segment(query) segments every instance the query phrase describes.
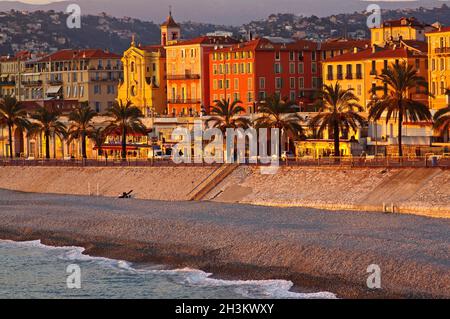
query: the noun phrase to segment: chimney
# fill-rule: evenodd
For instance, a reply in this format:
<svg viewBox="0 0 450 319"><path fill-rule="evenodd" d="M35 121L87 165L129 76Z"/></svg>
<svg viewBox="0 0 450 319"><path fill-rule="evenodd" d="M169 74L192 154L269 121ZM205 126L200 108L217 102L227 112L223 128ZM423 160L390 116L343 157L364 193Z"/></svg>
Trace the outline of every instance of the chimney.
<svg viewBox="0 0 450 319"><path fill-rule="evenodd" d="M376 53L376 45L374 45L376 44L372 45L372 53Z"/></svg>

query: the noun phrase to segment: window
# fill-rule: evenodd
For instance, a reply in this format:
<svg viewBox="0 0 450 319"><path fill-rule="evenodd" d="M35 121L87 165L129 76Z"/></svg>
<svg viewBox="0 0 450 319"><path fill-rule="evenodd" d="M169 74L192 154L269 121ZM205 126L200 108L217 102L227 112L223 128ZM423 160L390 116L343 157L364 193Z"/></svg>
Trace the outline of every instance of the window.
<svg viewBox="0 0 450 319"><path fill-rule="evenodd" d="M290 91L290 101L295 101L296 99L296 92L294 91Z"/></svg>
<svg viewBox="0 0 450 319"><path fill-rule="evenodd" d="M281 89L283 87L283 83L282 78L278 77L276 78L275 79L276 89Z"/></svg>
<svg viewBox="0 0 450 319"><path fill-rule="evenodd" d="M415 66L416 70L420 70L420 59L416 59L415 62Z"/></svg>
<svg viewBox="0 0 450 319"><path fill-rule="evenodd" d="M274 68L274 70L275 74L281 74L281 65L280 63L275 63Z"/></svg>
<svg viewBox="0 0 450 319"><path fill-rule="evenodd" d="M445 95L446 90L445 83L444 81L441 81L440 92L441 95Z"/></svg>
<svg viewBox="0 0 450 319"><path fill-rule="evenodd" d="M234 79L234 89L237 90L239 89L239 79Z"/></svg>
<svg viewBox="0 0 450 319"><path fill-rule="evenodd" d="M84 86L80 86L80 97L84 97Z"/></svg>
<svg viewBox="0 0 450 319"><path fill-rule="evenodd" d="M319 86L319 82L317 77L313 77L312 80L312 87L314 88L318 88Z"/></svg>
<svg viewBox="0 0 450 319"><path fill-rule="evenodd" d="M247 98L248 102L253 102L253 94L250 90L247 94Z"/></svg>
<svg viewBox="0 0 450 319"><path fill-rule="evenodd" d="M275 60L279 61L281 59L281 55L279 51L276 51L275 54Z"/></svg>
<svg viewBox="0 0 450 319"><path fill-rule="evenodd" d="M312 63L311 66L312 73L317 73L317 63Z"/></svg>
<svg viewBox="0 0 450 319"><path fill-rule="evenodd" d="M252 63L247 63L247 72L248 74L252 74Z"/></svg>
<svg viewBox="0 0 450 319"><path fill-rule="evenodd" d="M266 92L262 91L260 92L259 93L259 99L260 101L264 101L266 98Z"/></svg>
<svg viewBox="0 0 450 319"><path fill-rule="evenodd" d="M250 91L253 87L253 79L252 78L248 78L248 88Z"/></svg>
<svg viewBox="0 0 450 319"><path fill-rule="evenodd" d="M290 89L295 89L295 82L296 82L295 78L291 77L290 80Z"/></svg>
<svg viewBox="0 0 450 319"><path fill-rule="evenodd" d="M233 64L233 74L238 74L238 64L234 63L236 64Z"/></svg>
<svg viewBox="0 0 450 319"><path fill-rule="evenodd" d="M304 63L302 62L301 61L298 65L298 72L299 74L303 74L304 72Z"/></svg>
<svg viewBox="0 0 450 319"><path fill-rule="evenodd" d="M240 100L239 95L239 93L235 92L233 96L234 97L234 101L239 101Z"/></svg>
<svg viewBox="0 0 450 319"><path fill-rule="evenodd" d="M217 85L217 80L213 80L213 89L216 90L217 90L218 86ZM216 100L215 98L214 100Z"/></svg>
<svg viewBox="0 0 450 319"><path fill-rule="evenodd" d="M101 94L101 85L95 85L94 88L94 94Z"/></svg>
<svg viewBox="0 0 450 319"><path fill-rule="evenodd" d="M311 57L312 61L316 61L317 57L316 51L312 51L311 53Z"/></svg>
<svg viewBox="0 0 450 319"><path fill-rule="evenodd" d="M213 74L216 75L218 74L218 69L216 64L214 64L213 67Z"/></svg>
<svg viewBox="0 0 450 319"><path fill-rule="evenodd" d="M95 109L97 113L99 113L101 108L100 105L101 107L101 103L99 102L95 102Z"/></svg>
<svg viewBox="0 0 450 319"><path fill-rule="evenodd" d="M228 89L230 88L230 81L228 78L225 82L225 88Z"/></svg>
<svg viewBox="0 0 450 319"><path fill-rule="evenodd" d="M218 83L218 87L219 89L223 89L223 80L219 80Z"/></svg>
<svg viewBox="0 0 450 319"><path fill-rule="evenodd" d="M262 77L259 79L259 88L262 90L266 89L265 88L265 79L266 78Z"/></svg>
<svg viewBox="0 0 450 319"><path fill-rule="evenodd" d="M289 61L295 61L295 53L292 51L290 51L289 54Z"/></svg>
<svg viewBox="0 0 450 319"><path fill-rule="evenodd" d="M360 96L362 95L362 86L363 85L359 84L357 86L357 95Z"/></svg>
<svg viewBox="0 0 450 319"><path fill-rule="evenodd" d="M334 80L333 73L333 67L332 65L328 65L327 68L327 80L331 81Z"/></svg>
<svg viewBox="0 0 450 319"><path fill-rule="evenodd" d="M299 89L303 89L305 87L304 84L304 79L305 78L301 77L299 79Z"/></svg>
<svg viewBox="0 0 450 319"><path fill-rule="evenodd" d="M295 74L295 63L290 63L289 66L289 73L291 74Z"/></svg>

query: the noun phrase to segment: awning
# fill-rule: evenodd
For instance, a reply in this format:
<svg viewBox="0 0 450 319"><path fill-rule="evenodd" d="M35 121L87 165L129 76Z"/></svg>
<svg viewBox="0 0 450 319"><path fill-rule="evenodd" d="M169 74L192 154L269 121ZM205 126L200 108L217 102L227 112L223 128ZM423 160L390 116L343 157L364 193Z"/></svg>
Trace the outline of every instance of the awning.
<svg viewBox="0 0 450 319"><path fill-rule="evenodd" d="M122 146L120 145L104 145L103 147L102 145L102 150L121 150L122 148ZM134 146L127 146L126 149L128 151L133 151L138 150L142 147ZM98 150L98 147L96 146L95 145L94 150Z"/></svg>
<svg viewBox="0 0 450 319"><path fill-rule="evenodd" d="M47 90L46 94L56 94L60 92L62 87L63 86L50 86Z"/></svg>

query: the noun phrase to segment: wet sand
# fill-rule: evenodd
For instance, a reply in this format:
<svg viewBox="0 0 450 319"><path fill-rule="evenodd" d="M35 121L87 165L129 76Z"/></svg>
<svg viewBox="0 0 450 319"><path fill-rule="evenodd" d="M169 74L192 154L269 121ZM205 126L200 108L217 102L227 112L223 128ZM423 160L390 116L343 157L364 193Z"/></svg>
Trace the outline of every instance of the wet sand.
<svg viewBox="0 0 450 319"><path fill-rule="evenodd" d="M294 282L297 290L306 292L331 291L341 298L450 298L450 221L410 215L398 215L375 213L331 212L302 208L281 208L209 202L171 202L140 200L122 200L110 198L78 196L22 193L0 190L0 238L16 240L42 240L43 244L59 246L64 245L84 246L87 254L137 262L148 262L165 264L174 267L191 267L214 273L216 277L228 279L286 279ZM366 288L367 266L378 263L382 271L382 289L373 291Z"/></svg>

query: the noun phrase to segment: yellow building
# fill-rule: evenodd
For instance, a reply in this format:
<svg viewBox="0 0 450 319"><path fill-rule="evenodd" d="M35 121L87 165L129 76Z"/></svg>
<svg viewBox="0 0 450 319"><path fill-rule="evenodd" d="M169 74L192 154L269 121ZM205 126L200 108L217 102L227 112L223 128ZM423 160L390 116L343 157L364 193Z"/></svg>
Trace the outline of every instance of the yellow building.
<svg viewBox="0 0 450 319"><path fill-rule="evenodd" d="M398 20L389 20L382 23L380 27L372 28L371 31L371 39L372 45L383 46L387 43L394 41L405 40L409 40L426 41L425 33L431 31L435 29L435 27L420 22L413 17L409 18L402 18Z"/></svg>
<svg viewBox="0 0 450 319"><path fill-rule="evenodd" d="M368 112L367 107L373 97L373 88L377 86L383 86L382 82L376 78L386 68L391 64L406 62L417 70L419 75L428 80L428 70L427 45L425 42L410 40L400 40L394 46L379 47L375 46L365 50L358 50L323 61L323 72L324 84L331 85L339 82L344 89L353 89L356 96L360 99L360 104L365 108L365 116ZM396 144L397 136L396 124L392 120L387 124L385 119L381 119L378 123L370 123L367 134L368 136L368 145L383 145ZM431 123L405 123L403 136L404 144L419 145L430 145L433 134ZM428 105L428 96L420 92L412 92L412 97L416 100ZM384 93L378 92L379 96Z"/></svg>
<svg viewBox="0 0 450 319"><path fill-rule="evenodd" d="M136 106L140 108L144 115L149 116L165 113L167 103L166 96L166 74L165 70L166 56L164 47L160 46L136 46L133 38L131 46L123 55L122 62L124 69L124 76L123 81L119 83L118 95L118 99L124 102L130 101Z"/></svg>
<svg viewBox="0 0 450 319"><path fill-rule="evenodd" d="M426 34L428 40L429 78L430 91L434 96L434 98L430 98L430 105L431 109L436 110L446 107L450 103L449 98L445 93L450 87L450 27L445 27Z"/></svg>

